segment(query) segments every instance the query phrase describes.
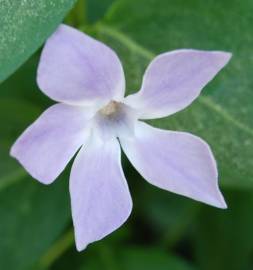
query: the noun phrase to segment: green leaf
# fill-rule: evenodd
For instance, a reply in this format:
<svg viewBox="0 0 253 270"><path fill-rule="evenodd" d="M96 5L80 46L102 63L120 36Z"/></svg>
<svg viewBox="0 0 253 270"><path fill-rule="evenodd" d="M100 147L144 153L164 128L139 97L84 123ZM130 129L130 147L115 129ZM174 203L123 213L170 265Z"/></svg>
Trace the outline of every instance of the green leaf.
<svg viewBox="0 0 253 270"><path fill-rule="evenodd" d="M9 144L2 142L1 141L0 146L0 150L1 154L0 159L0 192L8 186L13 184L21 179L26 176L26 174L24 170L18 165L16 161L9 156L9 148L10 148Z"/></svg>
<svg viewBox="0 0 253 270"><path fill-rule="evenodd" d="M174 247L186 235L200 210L202 204L186 198L166 191L157 189L150 185L142 182L142 192L138 194L135 199L136 210L143 223L149 228L151 232L149 238L153 237L155 242L159 245L168 248ZM139 178L134 180L139 181Z"/></svg>
<svg viewBox="0 0 253 270"><path fill-rule="evenodd" d="M32 0L28 1L24 0L16 1L10 1L6 0L1 2L0 9L0 23L1 27L0 32L1 39L0 48L0 82L9 76L13 72L37 50L41 46L44 41L55 29L75 2L75 0Z"/></svg>
<svg viewBox="0 0 253 270"><path fill-rule="evenodd" d="M231 192L226 194L229 209L225 211L205 207L202 212L198 220L195 232L192 239L194 244L197 260L201 270L222 270L226 269L235 270L243 270L252 269L253 236L252 233L253 221L253 217L252 213L253 209L253 193L252 192Z"/></svg>
<svg viewBox="0 0 253 270"><path fill-rule="evenodd" d="M46 252L35 265L33 269L36 270L40 269L42 270L50 268L53 263L71 247L75 247L74 240L74 233L73 229L71 229L65 233L52 245L50 247ZM71 266L73 266L73 262L71 259ZM64 256L64 260L65 258L67 256ZM76 253L76 248L75 251Z"/></svg>
<svg viewBox="0 0 253 270"><path fill-rule="evenodd" d="M163 250L152 248L147 248L134 247L123 250L121 257L122 257L121 262L125 270L155 270L153 269L166 270L170 269L177 270L191 270L196 269L191 266L182 259L178 257L171 255L167 253Z"/></svg>
<svg viewBox="0 0 253 270"><path fill-rule="evenodd" d="M188 131L200 136L210 144L218 161L221 184L227 187L244 188L253 187L253 161L252 157L253 149L253 108L252 104L253 96L252 86L253 82L252 72L253 60L252 56L253 36L249 34L253 26L252 14L253 2L249 0L243 1L239 6L237 0L214 1L176 0L169 1L163 0L142 0L138 1L130 0L118 2L112 6L103 23L97 24L97 36L113 47L118 53L124 64L128 85L128 93L132 92L140 87L141 80L145 67L154 56L162 52L180 48L193 48L207 50L225 50L233 53L233 59L223 71L207 86L199 99L187 109L166 119L151 121L155 125L167 129Z"/></svg>
<svg viewBox="0 0 253 270"><path fill-rule="evenodd" d="M101 269L110 270L116 270L120 269L125 270L155 270L153 269L166 270L170 269L177 270L192 270L197 269L183 259L163 250L164 249L133 246L128 247L124 246L121 247L117 250L101 244L98 244L98 246L93 248L92 252L88 250L88 257L86 253L83 259L83 265L79 270L97 270ZM96 257L96 260L93 258Z"/></svg>
<svg viewBox="0 0 253 270"><path fill-rule="evenodd" d="M104 1L98 0L86 0L87 10L89 11L88 14L88 19L90 22L94 22L97 21L102 18L105 12L108 8L114 1L115 0L102 0Z"/></svg>
<svg viewBox="0 0 253 270"><path fill-rule="evenodd" d="M7 140L13 140L29 125L38 117L42 110L37 106L23 100L18 100L14 98L13 99L9 98L0 98L0 123L1 121L0 134L1 142Z"/></svg>
<svg viewBox="0 0 253 270"><path fill-rule="evenodd" d="M27 177L15 184L4 189L0 194L0 214L1 218L0 229L0 268L11 270L26 270L32 267L38 259L48 248L62 232L69 222L69 205L66 181L59 181L49 187L41 185L29 177Z"/></svg>
<svg viewBox="0 0 253 270"><path fill-rule="evenodd" d="M0 98L3 99L3 98L8 99L14 99L15 106L20 102L29 102L35 106L42 107L49 107L47 106L53 102L37 87L36 78L37 68L39 61L40 52L35 54L13 74L7 79L2 83L0 85ZM24 109L21 113L25 113Z"/></svg>

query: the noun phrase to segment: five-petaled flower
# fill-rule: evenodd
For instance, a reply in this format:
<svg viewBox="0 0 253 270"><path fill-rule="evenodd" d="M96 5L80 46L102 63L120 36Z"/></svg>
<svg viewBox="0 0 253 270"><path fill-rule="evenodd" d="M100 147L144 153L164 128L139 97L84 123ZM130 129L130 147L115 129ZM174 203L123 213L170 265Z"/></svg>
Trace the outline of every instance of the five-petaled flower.
<svg viewBox="0 0 253 270"><path fill-rule="evenodd" d="M150 183L163 189L171 191L220 208L226 208L226 204L219 190L216 163L209 146L201 139L188 133L162 130L150 126L141 120L160 118L173 114L185 108L199 95L201 90L227 63L231 57L230 53L215 51L211 52L188 49L178 50L161 54L151 62L145 73L140 91L124 98L125 80L121 63L114 51L100 42L66 25L61 25L46 43L41 56L37 76L38 85L43 92L58 103L46 110L20 137L11 149L11 155L16 158L33 177L45 184L50 184L55 180L78 150L79 150L72 167L70 178L70 190L73 222L77 249L82 250L90 243L106 236L124 223L130 214L132 207L132 202L127 183L121 167L121 147L136 170Z"/></svg>

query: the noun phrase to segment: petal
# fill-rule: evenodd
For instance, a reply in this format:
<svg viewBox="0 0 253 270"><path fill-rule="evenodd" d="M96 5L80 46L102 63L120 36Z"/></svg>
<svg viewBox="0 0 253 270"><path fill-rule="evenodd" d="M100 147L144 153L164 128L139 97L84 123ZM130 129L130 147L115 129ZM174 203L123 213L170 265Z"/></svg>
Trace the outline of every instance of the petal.
<svg viewBox="0 0 253 270"><path fill-rule="evenodd" d="M208 145L201 139L188 133L180 132L167 131L151 127L145 123L139 122L136 128L136 138L131 140L120 139L124 151L132 164L147 181L154 185L166 190L174 192L211 205L222 208L226 208L226 204L218 188L217 171L216 164L212 153Z"/></svg>
<svg viewBox="0 0 253 270"><path fill-rule="evenodd" d="M60 174L78 149L85 141L85 139L88 135L87 120L86 114L83 108L60 104L56 104L48 109L20 136L11 149L11 155L16 158L33 177L45 184L49 184L54 181L56 177Z"/></svg>
<svg viewBox="0 0 253 270"><path fill-rule="evenodd" d="M122 66L115 52L102 43L71 27L64 25L60 25L56 31L47 41L43 50L41 57L37 75L37 81L40 88L44 93L54 100L71 104L89 104L97 101L114 99L116 100L120 99L124 96L125 84L125 80Z"/></svg>
<svg viewBox="0 0 253 270"><path fill-rule="evenodd" d="M171 51L160 55L153 60L148 67L144 75L142 86L141 90L135 94L127 97L125 102L129 105L140 110L141 114L141 119L150 119L164 117L172 114L185 108L196 99L205 85L226 65L232 55L229 53L214 51L182 50Z"/></svg>
<svg viewBox="0 0 253 270"><path fill-rule="evenodd" d="M71 172L70 183L70 187L72 214L74 225L77 250L81 251L90 243L101 239L115 230L123 224L131 213L132 206L132 202L127 183L124 176L120 162L120 146L116 139L111 140L104 144L99 140L92 139L87 145L87 147L82 148L74 162Z"/></svg>

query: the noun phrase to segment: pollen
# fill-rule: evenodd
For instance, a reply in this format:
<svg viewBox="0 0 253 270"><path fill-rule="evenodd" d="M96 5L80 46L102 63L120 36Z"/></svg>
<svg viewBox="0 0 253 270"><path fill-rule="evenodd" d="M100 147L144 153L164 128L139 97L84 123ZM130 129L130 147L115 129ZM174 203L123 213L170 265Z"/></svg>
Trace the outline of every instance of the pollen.
<svg viewBox="0 0 253 270"><path fill-rule="evenodd" d="M116 113L119 109L120 105L119 103L115 101L112 101L108 103L105 107L100 110L100 113L106 116L111 116Z"/></svg>

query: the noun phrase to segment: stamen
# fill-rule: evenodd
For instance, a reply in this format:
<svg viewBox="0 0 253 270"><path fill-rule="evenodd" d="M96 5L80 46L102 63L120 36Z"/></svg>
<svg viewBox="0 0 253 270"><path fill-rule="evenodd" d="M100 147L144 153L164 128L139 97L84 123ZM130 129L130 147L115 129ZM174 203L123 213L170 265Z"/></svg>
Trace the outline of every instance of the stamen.
<svg viewBox="0 0 253 270"><path fill-rule="evenodd" d="M114 114L114 113L118 111L119 107L119 103L115 101L112 101L105 106L105 107L100 110L100 113L106 116L110 116Z"/></svg>

